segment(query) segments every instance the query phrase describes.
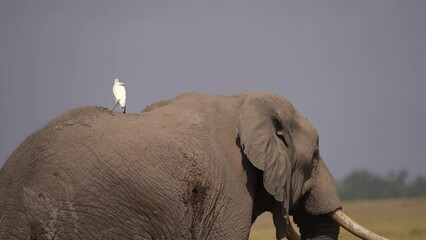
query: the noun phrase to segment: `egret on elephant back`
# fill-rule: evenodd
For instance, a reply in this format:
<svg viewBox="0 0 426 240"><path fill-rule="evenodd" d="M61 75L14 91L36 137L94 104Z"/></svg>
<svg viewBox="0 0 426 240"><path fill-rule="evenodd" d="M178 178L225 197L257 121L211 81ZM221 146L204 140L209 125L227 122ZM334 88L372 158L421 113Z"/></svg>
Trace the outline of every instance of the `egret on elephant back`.
<svg viewBox="0 0 426 240"><path fill-rule="evenodd" d="M115 98L115 105L111 111L115 111L114 110L119 103L120 107L124 109L123 113L126 113L126 92L123 81L121 83L117 77L114 81L113 89L113 93Z"/></svg>

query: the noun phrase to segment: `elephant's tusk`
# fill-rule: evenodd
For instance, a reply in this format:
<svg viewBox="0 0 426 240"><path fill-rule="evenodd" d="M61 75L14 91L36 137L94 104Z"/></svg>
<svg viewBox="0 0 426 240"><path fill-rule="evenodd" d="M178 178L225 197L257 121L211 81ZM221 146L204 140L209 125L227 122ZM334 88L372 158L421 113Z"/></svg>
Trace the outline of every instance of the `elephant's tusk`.
<svg viewBox="0 0 426 240"><path fill-rule="evenodd" d="M330 214L331 217L343 227L350 232L358 237L362 239L371 240L388 240L388 239L374 233L365 228L357 223L348 216L341 210L336 210L335 212Z"/></svg>
<svg viewBox="0 0 426 240"><path fill-rule="evenodd" d="M295 231L291 222L289 222L289 230L288 234L287 239L292 240L299 240L301 239L298 233L298 232Z"/></svg>

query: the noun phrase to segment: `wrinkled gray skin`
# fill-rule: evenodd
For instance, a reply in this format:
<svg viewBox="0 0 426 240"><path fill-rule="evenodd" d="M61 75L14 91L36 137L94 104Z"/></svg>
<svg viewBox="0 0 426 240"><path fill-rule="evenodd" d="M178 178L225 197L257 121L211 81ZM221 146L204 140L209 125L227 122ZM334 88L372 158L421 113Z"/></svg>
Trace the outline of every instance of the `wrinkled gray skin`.
<svg viewBox="0 0 426 240"><path fill-rule="evenodd" d="M8 159L0 172L0 239L247 239L252 224L258 215L265 211L272 211L278 239L284 238L287 214L293 214L305 220L307 215L313 219L302 231L313 231L316 217L329 218L324 215L342 207L334 183L318 152L318 134L312 125L296 111L290 102L270 93L245 93L233 96L210 96L193 93L187 93L166 101L159 102L148 107L141 114L121 114L98 107L83 107L63 114L26 139Z"/></svg>

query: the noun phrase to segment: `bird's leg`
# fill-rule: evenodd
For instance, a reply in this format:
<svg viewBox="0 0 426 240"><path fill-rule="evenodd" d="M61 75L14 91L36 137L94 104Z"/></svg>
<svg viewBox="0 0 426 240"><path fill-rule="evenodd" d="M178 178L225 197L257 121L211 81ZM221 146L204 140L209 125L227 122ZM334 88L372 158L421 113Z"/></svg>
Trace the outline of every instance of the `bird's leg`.
<svg viewBox="0 0 426 240"><path fill-rule="evenodd" d="M126 106L124 106L124 110L123 113L126 113Z"/></svg>
<svg viewBox="0 0 426 240"><path fill-rule="evenodd" d="M114 111L114 110L118 104L119 102L118 100L115 105L111 111L111 112Z"/></svg>

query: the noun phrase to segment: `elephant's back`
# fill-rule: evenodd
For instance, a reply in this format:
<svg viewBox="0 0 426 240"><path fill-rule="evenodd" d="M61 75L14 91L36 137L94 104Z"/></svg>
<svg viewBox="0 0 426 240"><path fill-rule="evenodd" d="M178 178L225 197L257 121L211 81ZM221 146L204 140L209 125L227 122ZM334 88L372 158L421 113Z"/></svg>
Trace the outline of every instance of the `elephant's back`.
<svg viewBox="0 0 426 240"><path fill-rule="evenodd" d="M44 127L31 135L20 145L2 167L2 178L13 179L20 183L28 185L43 180L56 182L59 175L69 176L67 181L75 181L86 178L81 171L75 169L85 169L88 173L99 170L98 165L102 164L116 168L121 168L127 163L131 162L135 164L144 165L148 168L159 164L174 165L182 164L178 160L188 155L213 155L221 149L228 146L235 148L235 127L234 122L238 100L232 101L233 97L220 97L192 93L181 95L163 104L157 109L148 112L125 114L111 111L106 108L91 106L74 109L59 116ZM178 156L163 163L157 163L155 159L167 157L156 155L160 153ZM225 140L223 136L230 136Z"/></svg>

